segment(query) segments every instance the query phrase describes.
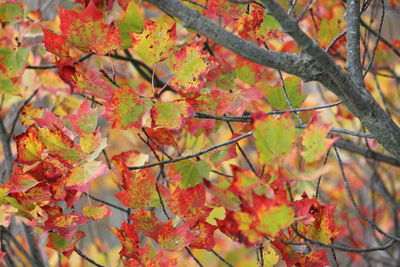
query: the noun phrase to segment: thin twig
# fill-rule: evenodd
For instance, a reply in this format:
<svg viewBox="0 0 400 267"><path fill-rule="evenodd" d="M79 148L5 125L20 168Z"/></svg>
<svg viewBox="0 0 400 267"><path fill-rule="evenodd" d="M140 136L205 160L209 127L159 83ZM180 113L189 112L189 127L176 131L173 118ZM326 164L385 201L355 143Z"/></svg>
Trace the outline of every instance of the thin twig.
<svg viewBox="0 0 400 267"><path fill-rule="evenodd" d="M396 241L400 241L400 237L397 237L390 234L384 231L379 227L370 219L364 215L364 214L359 208L355 200L351 189L344 171L343 164L341 158L335 145L333 146L336 155L338 159L338 165L339 165L345 188L348 195L354 208L359 216L366 222L374 229L386 237L392 239Z"/></svg>
<svg viewBox="0 0 400 267"><path fill-rule="evenodd" d="M211 252L223 262L228 266L233 267L233 265L226 260L221 256L213 249L211 249Z"/></svg>
<svg viewBox="0 0 400 267"><path fill-rule="evenodd" d="M204 150L202 150L196 153L177 158L170 160L161 161L153 163L140 166L136 166L128 167L128 169L133 170L143 169L161 165L168 164L188 159L199 156L216 149L236 142L240 140L248 137L252 135L253 133L254 132L249 132L236 138L235 138L228 141L208 148Z"/></svg>
<svg viewBox="0 0 400 267"><path fill-rule="evenodd" d="M38 265L37 265L35 261L29 254L22 245L6 227L2 226L0 226L3 233L5 233L10 239L16 247L24 256L29 262L35 266L40 266Z"/></svg>
<svg viewBox="0 0 400 267"><path fill-rule="evenodd" d="M399 57L400 57L400 51L387 40L381 36L381 35L376 32L366 23L361 19L360 21L361 25L362 26L370 32L382 42L388 47Z"/></svg>
<svg viewBox="0 0 400 267"><path fill-rule="evenodd" d="M252 117L247 115L235 117L220 116L216 116L203 113L199 112L196 112L194 117L197 118L206 118L220 120L236 122L250 122ZM340 105L343 101L337 101L337 102L330 104L305 108L299 108L290 110L290 109L286 110L282 110L266 112L265 114L270 115L276 115L283 114L289 112L297 112L310 111L315 110L324 109Z"/></svg>
<svg viewBox="0 0 400 267"><path fill-rule="evenodd" d="M84 194L88 196L90 198L96 201L104 204L111 207L126 213L128 213L128 209L123 208L116 205L103 200L93 196L89 194L84 192Z"/></svg>
<svg viewBox="0 0 400 267"><path fill-rule="evenodd" d="M240 145L237 143L236 145L238 148L240 152L244 158L246 162L252 171L257 177L258 175L256 168L255 168L247 155ZM234 134L234 132L233 128L229 122L227 122L227 124L232 134Z"/></svg>
<svg viewBox="0 0 400 267"><path fill-rule="evenodd" d="M185 249L194 261L201 267L205 266L199 261L200 260L196 258L190 249L191 248L185 247Z"/></svg>
<svg viewBox="0 0 400 267"><path fill-rule="evenodd" d="M202 8L206 10L207 10L209 9L205 6L195 1L191 0L183 0L186 2L193 4Z"/></svg>
<svg viewBox="0 0 400 267"><path fill-rule="evenodd" d="M37 66L29 65L25 68L30 69L50 69L57 68L57 66L53 64L49 65L47 65ZM87 59L91 57L94 54L88 54L84 56L74 62L75 64L81 62L82 62Z"/></svg>
<svg viewBox="0 0 400 267"><path fill-rule="evenodd" d="M372 52L371 58L367 67L366 68L363 76L365 77L367 74L373 63L375 55L379 41L379 36L380 36L382 31L385 14L385 7L384 2L385 1L381 0L382 8L382 13L379 26L377 35L374 46Z"/></svg>
<svg viewBox="0 0 400 267"><path fill-rule="evenodd" d="M335 44L335 43L345 35L346 35L346 30L344 30L344 31L335 37L328 46L325 50L325 51L327 54L330 50Z"/></svg>
<svg viewBox="0 0 400 267"><path fill-rule="evenodd" d="M98 267L106 267L104 266L99 264L92 259L90 258L86 255L80 250L76 247L75 246L74 250L77 254L87 261L94 265Z"/></svg>
<svg viewBox="0 0 400 267"><path fill-rule="evenodd" d="M319 176L317 184L316 189L315 197L318 198L320 185L323 176L321 176L323 175ZM331 148L330 147L326 154L323 164L323 166L325 166L327 162L330 152Z"/></svg>
<svg viewBox="0 0 400 267"><path fill-rule="evenodd" d="M299 232L298 229L293 226L292 227L293 231L301 238L312 244L317 245L323 247L332 248L337 250L355 253L365 253L374 251L385 250L391 247L396 242L395 240L391 240L387 242L384 246L380 246L367 248L355 248L325 243L321 242L311 239L304 235ZM280 241L283 243L294 245L305 245L308 243L300 242L290 242Z"/></svg>

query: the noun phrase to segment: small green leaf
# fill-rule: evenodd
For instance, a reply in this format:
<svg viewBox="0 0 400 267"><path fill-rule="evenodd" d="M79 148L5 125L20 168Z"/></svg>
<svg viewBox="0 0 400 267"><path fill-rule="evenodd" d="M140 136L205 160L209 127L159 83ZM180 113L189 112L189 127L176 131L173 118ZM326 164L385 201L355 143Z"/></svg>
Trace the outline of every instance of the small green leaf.
<svg viewBox="0 0 400 267"><path fill-rule="evenodd" d="M12 23L22 18L23 14L23 9L22 11L21 5L14 3L2 3L0 6L0 23Z"/></svg>
<svg viewBox="0 0 400 267"><path fill-rule="evenodd" d="M300 78L296 77L292 77L285 80L284 84L289 99L293 107L297 108L303 103L307 96L302 94L301 95L300 82ZM290 109L289 105L286 100L283 90L282 86L278 86L268 90L267 94L267 98L272 107L276 109Z"/></svg>
<svg viewBox="0 0 400 267"><path fill-rule="evenodd" d="M181 188L184 189L190 188L202 182L204 178L208 179L209 177L209 173L211 169L210 165L206 162L202 160L201 161L183 160L185 161L181 161L174 164L176 171L176 172L182 176L182 183Z"/></svg>
<svg viewBox="0 0 400 267"><path fill-rule="evenodd" d="M120 35L120 39L122 46L121 48L125 49L126 48L131 47L132 43L130 35L130 32L139 33L143 33L144 21L143 13L139 5L136 1L130 1L125 12L123 13L118 27Z"/></svg>
<svg viewBox="0 0 400 267"><path fill-rule="evenodd" d="M269 116L262 120L256 121L255 128L256 147L261 156L261 160L263 163L270 164L281 158L288 156L293 149L296 135L296 131L295 124L287 114L286 116L276 119L270 116Z"/></svg>

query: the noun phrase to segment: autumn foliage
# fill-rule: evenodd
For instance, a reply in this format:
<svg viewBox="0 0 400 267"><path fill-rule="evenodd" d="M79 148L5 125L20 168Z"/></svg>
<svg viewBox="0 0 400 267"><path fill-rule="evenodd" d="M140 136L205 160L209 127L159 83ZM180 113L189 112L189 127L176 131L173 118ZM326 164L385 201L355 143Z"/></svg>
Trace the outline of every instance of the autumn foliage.
<svg viewBox="0 0 400 267"><path fill-rule="evenodd" d="M143 266L343 266L399 261L398 244L400 237L398 190L399 159L387 152L340 100L318 83L253 62L225 44L219 43L159 9L156 0L87 0L64 1L60 7L33 5L32 1L0 0L0 75L1 111L0 130L3 164L0 192L0 262L6 266ZM203 20L234 34L244 40L242 45L251 45L281 55L302 53L289 32L282 31L280 22L268 10L267 1L189 0L164 0L179 9L183 6L200 13ZM361 27L361 52L365 75L365 87L395 122L399 122L399 39L385 37L374 14L398 7L397 1L390 1L383 8L378 1L364 1L361 6L366 27ZM350 1L277 1L298 24L344 71L348 54L345 13Z"/></svg>

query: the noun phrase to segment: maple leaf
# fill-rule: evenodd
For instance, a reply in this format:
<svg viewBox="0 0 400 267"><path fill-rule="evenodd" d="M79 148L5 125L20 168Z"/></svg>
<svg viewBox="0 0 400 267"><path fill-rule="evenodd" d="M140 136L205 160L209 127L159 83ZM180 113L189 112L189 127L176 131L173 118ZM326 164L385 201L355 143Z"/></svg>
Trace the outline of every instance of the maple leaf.
<svg viewBox="0 0 400 267"><path fill-rule="evenodd" d="M131 127L139 128L142 124L142 118L149 108L151 104L151 99L141 98L131 87L123 86L114 91L112 98L111 103L105 103L106 111L105 109L104 115L106 118L112 121L112 127L120 129L127 129Z"/></svg>
<svg viewBox="0 0 400 267"><path fill-rule="evenodd" d="M178 186L171 195L171 197L168 202L169 208L184 221L190 225L195 225L199 221L206 219L210 213L212 209L206 206L205 203L206 193L204 184L199 184L187 189L182 189Z"/></svg>
<svg viewBox="0 0 400 267"><path fill-rule="evenodd" d="M66 188L71 189L80 190L78 191L88 192L88 183L95 179L104 175L108 173L108 169L105 163L97 161L90 161L92 162L87 162L78 167L73 167L69 175L65 179L65 184Z"/></svg>
<svg viewBox="0 0 400 267"><path fill-rule="evenodd" d="M230 23L231 22L235 19L239 17L244 13L246 9L246 5L238 3L234 3L228 2L224 0L209 0L211 1L207 1L207 7L206 16L214 18L215 17L220 17L224 19L225 25Z"/></svg>
<svg viewBox="0 0 400 267"><path fill-rule="evenodd" d="M186 101L178 101L171 102L158 102L154 104L151 110L151 115L152 119L153 127L163 127L169 130L178 130L183 127L185 118L190 115L190 107Z"/></svg>
<svg viewBox="0 0 400 267"><path fill-rule="evenodd" d="M286 115L278 119L268 116L260 120L256 120L255 124L255 128L256 146L259 153L261 157L261 161L265 163L270 164L279 159L288 156L292 150L294 146L296 134L295 125L287 113Z"/></svg>
<svg viewBox="0 0 400 267"><path fill-rule="evenodd" d="M152 238L163 248L169 250L178 250L189 245L195 238L196 234L190 230L190 226L187 224L183 224L175 228L173 226L172 221L167 221L159 226L158 231L149 235Z"/></svg>
<svg viewBox="0 0 400 267"><path fill-rule="evenodd" d="M82 208L82 211L85 216L94 220L99 220L108 217L112 215L111 209L106 205L101 205L99 206L86 206Z"/></svg>
<svg viewBox="0 0 400 267"><path fill-rule="evenodd" d="M41 160L42 154L44 151L45 147L44 143L39 140L38 133L38 129L31 126L26 132L16 137L17 149L17 155L16 162L23 164L30 164Z"/></svg>
<svg viewBox="0 0 400 267"><path fill-rule="evenodd" d="M82 215L78 213L74 212L71 213L67 214L59 214L49 217L47 221L45 222L44 231L54 230L58 231L59 235L64 238L69 239L67 240L71 241L77 231L78 227L83 224L86 224L89 220Z"/></svg>
<svg viewBox="0 0 400 267"><path fill-rule="evenodd" d="M247 201L251 201L252 197L252 192L263 183L262 182L252 171L240 169L239 167L232 165L232 168L234 176L232 181L230 185L227 190L242 199L246 199Z"/></svg>
<svg viewBox="0 0 400 267"><path fill-rule="evenodd" d="M61 253L66 257L69 258L74 250L75 247L77 242L81 239L85 237L85 233L81 231L77 231L72 237L71 240L68 239L58 234L53 232L49 233L47 247L48 247L52 248Z"/></svg>
<svg viewBox="0 0 400 267"><path fill-rule="evenodd" d="M214 232L217 228L217 227L206 222L202 221L200 221L192 228L193 230L197 235L191 243L190 248L205 249L209 251L215 246Z"/></svg>
<svg viewBox="0 0 400 267"><path fill-rule="evenodd" d="M135 1L130 1L124 8L123 6L124 12L121 13L120 20L118 27L120 35L121 41L121 48L126 48L131 47L132 43L130 33L133 32L139 34L143 32L144 26L144 12L140 5Z"/></svg>
<svg viewBox="0 0 400 267"><path fill-rule="evenodd" d="M291 77L284 80L284 84L287 96L289 98L293 108L298 108L303 103L307 96L301 93L301 80L297 77ZM266 93L268 101L272 107L279 110L286 109L290 108L285 96L282 86L281 82L278 82L277 86L272 88L268 89Z"/></svg>
<svg viewBox="0 0 400 267"><path fill-rule="evenodd" d="M16 94L20 91L16 88L15 84L19 79L20 76L24 70L27 63L29 49L25 47L18 48L0 48L0 92L10 94Z"/></svg>
<svg viewBox="0 0 400 267"><path fill-rule="evenodd" d="M254 40L256 37L256 32L260 27L260 26L263 21L265 12L263 8L257 5L252 4L252 8L250 12L247 12L242 15L239 19L234 22L234 28L238 33L239 36L244 39L250 40Z"/></svg>
<svg viewBox="0 0 400 267"><path fill-rule="evenodd" d="M63 36L69 43L85 53L93 53L101 55L104 55L109 52L118 48L119 44L119 32L115 26L111 26L104 23L103 15L96 7L93 1L90 1L86 9L79 13L72 10L68 10L60 8L59 10L60 20L60 28Z"/></svg>
<svg viewBox="0 0 400 267"><path fill-rule="evenodd" d="M72 140L62 131L58 129L52 130L48 128L37 128L37 134L40 142L44 144L47 153L52 154L59 154L65 159L71 162L74 162L80 158L80 154L76 146Z"/></svg>
<svg viewBox="0 0 400 267"><path fill-rule="evenodd" d="M119 255L131 258L135 258L140 264L141 261L139 251L140 246L140 242L138 234L133 226L123 221L120 229L116 228L110 228L110 230L119 240L122 245L122 248Z"/></svg>
<svg viewBox="0 0 400 267"><path fill-rule="evenodd" d="M39 183L37 179L36 179L32 176L28 174L16 174L14 175L10 175L11 185L11 186L8 191L9 193L18 192L24 192L29 189L33 187Z"/></svg>
<svg viewBox="0 0 400 267"><path fill-rule="evenodd" d="M56 55L61 58L57 61L59 65L60 64L67 64L71 62L76 56L74 57L70 55L70 45L69 45L64 37L60 35L54 33L50 31L45 28L42 28L43 34L44 34L44 38L43 42L47 51L52 53Z"/></svg>
<svg viewBox="0 0 400 267"><path fill-rule="evenodd" d="M234 241L244 243L248 247L252 247L258 242L262 241L263 237L253 229L252 225L254 221L250 214L243 212L234 212L228 210L223 220L218 219L216 220L218 228L221 232L225 234L229 237Z"/></svg>
<svg viewBox="0 0 400 267"><path fill-rule="evenodd" d="M107 146L107 142L106 138L102 138L101 135L100 129L99 128L96 132L88 134L84 134L80 137L79 141L79 145L83 153L88 154L86 157L81 157L86 159L87 161L91 161L98 157L102 150Z"/></svg>
<svg viewBox="0 0 400 267"><path fill-rule="evenodd" d="M221 165L222 163L226 161L237 157L236 148L236 143L232 143L231 145L225 146L216 151L212 154L210 156L210 160L217 166ZM231 139L237 138L237 137L241 135L237 134L234 134Z"/></svg>
<svg viewBox="0 0 400 267"><path fill-rule="evenodd" d="M177 146L175 139L171 132L167 129L162 127L160 128L155 128L157 129L149 128L145 128L145 130L147 133L151 138L154 141L160 145L166 145Z"/></svg>
<svg viewBox="0 0 400 267"><path fill-rule="evenodd" d="M261 79L265 71L264 67L253 62L243 58L237 55L235 61L236 65L235 72L237 78L249 84L253 84L257 81Z"/></svg>
<svg viewBox="0 0 400 267"><path fill-rule="evenodd" d="M254 194L253 196L254 202L254 213L258 219L256 228L258 232L269 236L276 237L279 231L288 227L293 223L295 219L295 215L294 210L289 203L285 201L274 199L270 199L263 196L258 196Z"/></svg>
<svg viewBox="0 0 400 267"><path fill-rule="evenodd" d="M185 91L195 91L202 86L204 82L202 76L209 72L212 68L216 66L216 59L206 53L202 48L202 42L193 42L187 45L178 50L171 59L171 65L173 70L174 76L170 83L174 87L182 89L185 89Z"/></svg>
<svg viewBox="0 0 400 267"><path fill-rule="evenodd" d="M18 20L22 19L23 15L23 7L22 3L4 2L3 1L0 5L0 23L4 25L7 23L12 23L17 21Z"/></svg>
<svg viewBox="0 0 400 267"><path fill-rule="evenodd" d="M44 114L44 109L42 108L34 108L33 104L29 103L30 104L24 105L21 109L21 115L20 113L21 124L24 126L30 126L36 122L32 119L35 118L42 118Z"/></svg>
<svg viewBox="0 0 400 267"><path fill-rule="evenodd" d="M142 33L136 33L134 32L130 33L132 41L132 45L135 53L141 57L145 63L151 65L165 59L171 55L174 51L175 44L176 40L176 26L175 22L171 23L171 19L167 17L163 17L156 21L154 21L147 18L144 24L144 28Z"/></svg>
<svg viewBox="0 0 400 267"><path fill-rule="evenodd" d="M115 197L123 204L127 207L135 209L149 207L160 207L160 201L159 196L157 192L156 187L157 186L161 196L165 196L167 194L167 190L161 185L157 184L155 178L149 169L143 169L138 171L131 171L124 173L120 174L128 176L123 179L128 182L122 186L124 190L120 192L115 194Z"/></svg>
<svg viewBox="0 0 400 267"><path fill-rule="evenodd" d="M332 205L326 204L322 205L318 202L316 198L309 199L307 195L303 194L303 199L295 201L295 206L297 210L297 216L303 216L303 221L298 224L298 230L303 234L309 238L321 242L327 243L331 243L334 239L339 233L335 225L334 220L334 214L336 205Z"/></svg>
<svg viewBox="0 0 400 267"><path fill-rule="evenodd" d="M329 266L330 264L326 254L326 250L318 250L305 254L297 252L292 246L282 243L278 241L272 241L272 244L278 249L282 256L282 259L286 262L287 266L299 266L303 267L312 266Z"/></svg>
<svg viewBox="0 0 400 267"><path fill-rule="evenodd" d="M332 138L330 139L326 138L330 127L326 125L324 126L318 124L316 119L312 121L304 131L302 137L302 145L305 147L301 154L306 162L314 162L323 158L327 151L333 144L338 138Z"/></svg>
<svg viewBox="0 0 400 267"><path fill-rule="evenodd" d="M157 232L160 225L161 225L161 221L157 218L155 214L149 210L139 210L130 215L129 218L132 220L132 224L136 230L136 231L141 232L142 232L146 235L151 235Z"/></svg>
<svg viewBox="0 0 400 267"><path fill-rule="evenodd" d="M85 67L81 64L75 64L73 68L69 66L63 67L59 72L60 77L74 89L79 93L96 97L102 99L106 101L111 101L114 91L114 86L105 78L103 74L93 69Z"/></svg>
<svg viewBox="0 0 400 267"><path fill-rule="evenodd" d="M202 161L195 161L188 159L190 160L186 160L180 161L174 164L176 172L182 176L182 181L181 185L180 185L182 189L186 189L194 186L202 182L203 178L208 179L211 168L209 164L205 161L201 160Z"/></svg>
<svg viewBox="0 0 400 267"><path fill-rule="evenodd" d="M88 134L92 133L96 130L98 118L98 111L94 109L91 108L89 102L85 99L80 106L74 113L69 115L68 117L75 132L79 134Z"/></svg>

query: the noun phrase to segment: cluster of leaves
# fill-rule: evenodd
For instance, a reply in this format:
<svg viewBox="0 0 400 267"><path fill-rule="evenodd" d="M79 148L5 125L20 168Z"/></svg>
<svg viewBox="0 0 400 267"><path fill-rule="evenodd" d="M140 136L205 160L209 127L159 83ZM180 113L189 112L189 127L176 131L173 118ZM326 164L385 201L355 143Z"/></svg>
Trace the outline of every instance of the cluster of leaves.
<svg viewBox="0 0 400 267"><path fill-rule="evenodd" d="M6 109L39 87L38 99L48 98L54 109L26 103L18 112L23 132L15 136L16 154L9 180L0 186L1 226L8 227L14 215L48 239L47 246L69 258L85 235L79 227L113 215L111 208L116 208L128 214L126 221L121 218L118 226L108 228L121 243L120 260L127 266L175 266L185 250L200 265L202 251L211 251L226 264L231 265L213 249L234 242L242 244L246 249L257 248L259 264L285 262L287 266L329 266L328 250L309 245L318 243L329 247L338 238L351 238L351 231L343 233L345 223L359 224L358 218L349 218L344 209L344 189L336 182L330 182L324 189L339 188L325 194L331 202L340 203L339 218L335 219L336 204L322 204L313 187L317 179L319 188L322 175L345 175L326 163L330 149L339 138L330 134L329 117L314 111L292 112L307 103L300 79L256 64L209 40L183 28L182 24L148 4L135 0L77 0L67 9L59 8L55 20L45 21L39 11L31 10L22 1L4 0L0 2L0 20L3 30L0 34L0 92L7 96L1 100ZM273 16L267 14L263 5L253 2L245 4L222 0L180 1L243 39L266 49L288 53L300 52L295 42L280 30L280 25ZM314 13L301 19L302 27L325 48L344 30L343 14L345 9L342 1L320 1L313 6ZM125 208L102 201L101 205L82 205L84 195L90 196L91 184L111 178L119 190L114 196ZM147 140L138 135L147 146L113 145L114 135L132 135L139 131L146 135ZM353 116L342 106L337 106L332 114L347 126L355 124ZM376 59L382 66L390 65L393 56L385 46L377 49ZM342 37L328 51L338 56L345 53L346 38ZM298 1L294 14L310 8L308 1ZM1 257L6 257L9 252L2 243ZM271 110L287 110L278 115L272 115ZM361 239L353 242L356 247L364 245ZM238 140L246 140L244 150ZM308 250L299 252L299 244ZM109 162L107 153L115 154ZM225 140L216 146L214 140ZM43 35L43 42L36 39ZM369 146L378 146L372 141Z"/></svg>

